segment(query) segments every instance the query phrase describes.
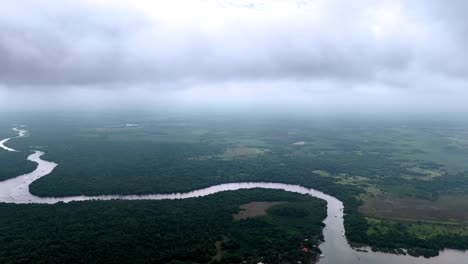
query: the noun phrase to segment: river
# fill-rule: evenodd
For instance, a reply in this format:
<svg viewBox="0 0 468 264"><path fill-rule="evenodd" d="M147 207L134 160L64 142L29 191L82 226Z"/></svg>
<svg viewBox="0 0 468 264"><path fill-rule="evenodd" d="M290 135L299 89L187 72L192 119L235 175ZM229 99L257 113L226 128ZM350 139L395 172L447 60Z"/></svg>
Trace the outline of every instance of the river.
<svg viewBox="0 0 468 264"><path fill-rule="evenodd" d="M0 148L4 149L4 150L12 152L16 152L16 150L8 147L5 145L11 138L7 138L0 141ZM26 130L15 128L11 129L19 134L14 138L16 138L25 136L27 132Z"/></svg>
<svg viewBox="0 0 468 264"><path fill-rule="evenodd" d="M398 255L374 252L359 252L350 247L344 235L345 231L343 223L343 203L334 197L317 190L297 185L267 182L246 182L221 184L185 193L134 195L111 195L89 196L51 197L39 197L32 195L29 191L29 185L36 180L51 173L58 164L41 159L44 152L34 151L27 159L38 164L34 171L17 177L0 182L0 202L21 204L30 203L53 204L59 202L100 200L168 200L185 199L205 196L225 191L233 191L243 189L252 189L256 188L281 190L294 193L305 194L327 201L327 216L324 222L326 226L323 231L325 242L320 245L324 257L320 259L319 263L326 264L365 263L374 264L434 264L438 263L451 264L467 263L468 257L468 251L463 251L446 249L440 252L439 256L428 259L421 257L417 258L406 255ZM26 131L17 129L18 137L26 136ZM2 148L9 151L18 151L7 147L2 144Z"/></svg>

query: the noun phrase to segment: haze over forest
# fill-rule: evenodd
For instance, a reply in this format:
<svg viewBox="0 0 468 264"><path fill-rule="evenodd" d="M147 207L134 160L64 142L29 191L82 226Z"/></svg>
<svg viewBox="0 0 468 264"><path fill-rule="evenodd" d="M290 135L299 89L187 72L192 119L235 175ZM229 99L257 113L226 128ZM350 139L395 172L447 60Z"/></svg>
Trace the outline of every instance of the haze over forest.
<svg viewBox="0 0 468 264"><path fill-rule="evenodd" d="M353 1L323 0L300 1L260 0L189 0L158 1L142 0L84 0L78 1L38 0L34 1L3 1L0 16L0 106L3 110L73 108L98 109L112 107L168 107L176 110L184 107L235 108L273 107L279 110L300 109L329 112L338 111L401 112L466 112L468 67L468 24L465 19L468 1L457 0L448 2L432 0Z"/></svg>

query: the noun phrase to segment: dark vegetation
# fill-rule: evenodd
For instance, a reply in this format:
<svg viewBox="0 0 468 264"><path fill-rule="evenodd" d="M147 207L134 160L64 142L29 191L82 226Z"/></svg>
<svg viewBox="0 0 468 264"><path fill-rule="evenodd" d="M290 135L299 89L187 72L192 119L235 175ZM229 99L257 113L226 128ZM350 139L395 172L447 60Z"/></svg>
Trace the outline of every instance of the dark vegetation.
<svg viewBox="0 0 468 264"><path fill-rule="evenodd" d="M411 224L403 222L389 221L381 220L379 225L373 226L368 236L366 243L373 245L373 250L402 254L402 252L397 249L402 248L409 248L408 254L415 256L421 256L428 257L437 256L440 250L446 247L457 249L466 249L468 242L468 236L466 235L453 233L441 235L439 234L427 237L423 239L416 236L413 231L411 231L410 225L420 225L420 223ZM436 230L437 225L431 227Z"/></svg>
<svg viewBox="0 0 468 264"><path fill-rule="evenodd" d="M345 225L347 238L355 245L368 244L379 250L390 251L401 247L410 249L409 253L430 256L443 247L468 248L466 234L441 234L436 237L422 238L397 225L377 224L391 231L368 233L371 227L363 214L359 209L368 196L378 197L369 188L376 189L388 196L419 199L435 200L442 195L468 194L468 165L465 161L468 156L468 137L465 133L467 125L459 123L439 123L410 120L411 128L402 127L402 121L388 120L370 121L354 120L321 121L290 118L261 119L231 118L178 117L151 119L112 116L96 118L49 118L47 122L28 120L32 133L30 137L12 142L12 148L25 149L32 145L44 145L46 153L44 157L60 164L53 173L33 183L30 187L31 192L40 196L54 196L112 194L134 194L182 192L228 182L253 181L266 181L296 184L318 189L335 196L345 204ZM221 155L226 149L234 147L269 149L261 155L224 159ZM237 248L234 242L224 241L224 247ZM292 214L301 214L301 210L287 209ZM137 123L137 127L125 127L124 123ZM229 253L224 260L241 256ZM328 175L319 175L315 170L327 171ZM269 214L280 217L281 211L274 211ZM299 141L305 141L306 145L291 145ZM430 176L426 171L433 172L438 176Z"/></svg>
<svg viewBox="0 0 468 264"><path fill-rule="evenodd" d="M0 181L6 180L32 171L36 168L36 164L32 162L27 160L27 156L32 153L28 152L8 152L1 149L0 152Z"/></svg>
<svg viewBox="0 0 468 264"><path fill-rule="evenodd" d="M263 261L270 263L290 263L300 261L307 261L316 257L317 251L302 252L304 238L309 239L310 248L322 237L322 222L326 215L326 206L323 201L307 196L271 190L245 190L233 192L225 192L202 198L171 201L102 201L62 203L54 205L24 205L0 204L0 263L146 263L208 263L216 253L215 241L223 241L221 263L231 263L245 260L248 264ZM237 221L233 219L232 214L237 213L240 205L251 201L289 201L287 204L271 208L266 216Z"/></svg>
<svg viewBox="0 0 468 264"><path fill-rule="evenodd" d="M0 148L0 182L7 179L12 178L25 173L30 172L36 168L35 163L26 160L27 156L32 153L27 151L23 152L10 152ZM14 137L18 134L10 129L13 128L9 126L5 125L0 125L0 140L10 137ZM5 145L9 146L14 143L17 139L10 139Z"/></svg>

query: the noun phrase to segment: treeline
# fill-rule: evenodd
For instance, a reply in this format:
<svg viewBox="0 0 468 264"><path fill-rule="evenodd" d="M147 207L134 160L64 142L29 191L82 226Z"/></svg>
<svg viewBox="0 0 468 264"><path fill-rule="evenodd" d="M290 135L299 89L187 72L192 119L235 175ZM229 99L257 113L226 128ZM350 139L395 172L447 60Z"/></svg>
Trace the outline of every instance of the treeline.
<svg viewBox="0 0 468 264"><path fill-rule="evenodd" d="M311 173L313 169L321 166L321 160L312 160L306 157L298 157L290 156L280 148L274 149L269 153L252 158L228 160L214 158L198 160L193 158L200 156L211 156L216 157L224 148L219 145L210 145L199 143L181 143L127 142L113 142L94 140L77 140L67 143L50 146L44 158L57 162L59 166L49 175L36 181L30 186L30 190L33 194L41 196L59 196L113 194L140 194L155 193L184 192L217 184L229 182L252 181L273 181L297 184L305 184L311 187L321 187L325 184L330 188L352 190L356 194L356 188L343 188L334 184L332 179L325 179Z"/></svg>
<svg viewBox="0 0 468 264"><path fill-rule="evenodd" d="M365 243L372 245L374 251L386 251L394 253L403 253L394 250L396 249L403 248L408 249L408 254L415 256L419 256L430 257L439 255L439 251L445 248L460 249L467 249L468 245L468 236L453 234L438 235L429 237L423 239L408 231L408 224L395 221L385 221L385 220L380 223L379 228L373 228L373 232L368 235Z"/></svg>
<svg viewBox="0 0 468 264"><path fill-rule="evenodd" d="M306 261L315 257L318 251L304 252L302 248L305 239L311 239L307 242L312 246L321 237L322 222L326 215L326 207L323 201L307 196L272 190L242 190L234 192L225 192L206 197L183 200L167 201L98 201L63 203L52 205L26 205L0 204L0 263L8 264L19 263L191 263L209 263L216 254L215 241L223 241L221 262L226 263L237 260L256 263L260 260L271 263ZM287 212L291 210L306 211L302 216L270 213L266 217L236 221L231 214L238 213L240 205L252 201L288 201L288 203L280 206L278 210Z"/></svg>
<svg viewBox="0 0 468 264"><path fill-rule="evenodd" d="M6 180L12 178L14 178L20 175L33 171L36 167L36 163L27 160L27 156L29 156L32 152L10 152L0 149L0 181Z"/></svg>

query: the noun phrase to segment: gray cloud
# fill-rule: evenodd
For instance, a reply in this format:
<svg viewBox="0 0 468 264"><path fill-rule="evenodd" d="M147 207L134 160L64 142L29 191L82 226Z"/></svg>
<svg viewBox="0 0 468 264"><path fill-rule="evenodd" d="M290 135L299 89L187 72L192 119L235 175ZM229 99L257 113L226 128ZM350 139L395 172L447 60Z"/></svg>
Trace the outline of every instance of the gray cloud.
<svg viewBox="0 0 468 264"><path fill-rule="evenodd" d="M468 56L465 50L468 45L468 24L463 13L468 7L465 1L452 1L448 4L437 1L364 1L349 3L345 1L300 1L301 9L270 12L266 1L244 1L235 7L224 1L220 10L234 10L224 18L222 14L189 12L180 6L181 13L148 12L143 8L132 8L132 0L118 6L111 1L104 1L97 4L92 1L9 1L0 11L0 84L7 90L64 90L83 89L143 87L150 90L161 90L185 87L204 87L203 97L208 94L205 88L243 86L253 90L257 86L266 87L273 83L282 83L287 90L292 85L300 91L323 91L322 86L333 92L344 88L369 90L408 89L424 94L436 91L465 93L468 74ZM280 98L280 88L276 85L274 94Z"/></svg>

